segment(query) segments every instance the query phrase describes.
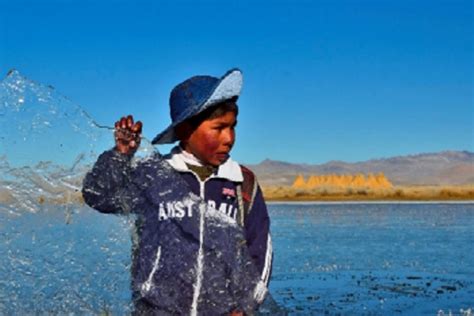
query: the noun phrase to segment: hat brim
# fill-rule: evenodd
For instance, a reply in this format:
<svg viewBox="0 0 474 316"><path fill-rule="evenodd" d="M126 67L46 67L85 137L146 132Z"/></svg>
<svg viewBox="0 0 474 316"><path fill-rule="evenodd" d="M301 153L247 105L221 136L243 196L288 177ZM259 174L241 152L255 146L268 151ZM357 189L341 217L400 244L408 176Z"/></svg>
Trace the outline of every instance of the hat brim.
<svg viewBox="0 0 474 316"><path fill-rule="evenodd" d="M175 133L175 127L184 121L196 115L209 108L226 100L239 96L243 85L243 79L242 72L238 69L232 69L225 74L216 85L214 89L208 98L196 107L195 111L189 113L189 115L178 121L174 122L167 127L164 131L160 133L152 140L152 144L168 144L176 142L178 139Z"/></svg>

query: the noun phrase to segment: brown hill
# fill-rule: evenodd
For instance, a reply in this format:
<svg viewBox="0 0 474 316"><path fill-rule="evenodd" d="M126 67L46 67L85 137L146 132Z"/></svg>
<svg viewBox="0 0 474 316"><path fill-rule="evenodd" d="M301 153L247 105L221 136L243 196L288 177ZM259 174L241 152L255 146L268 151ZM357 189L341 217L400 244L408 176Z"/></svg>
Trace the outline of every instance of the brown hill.
<svg viewBox="0 0 474 316"><path fill-rule="evenodd" d="M298 175L308 178L312 175L343 174L354 174L384 173L393 185L462 185L474 183L474 153L467 151L445 151L437 153L425 153L421 154L369 160L363 162L349 163L341 161L332 161L321 165L298 164L269 160L264 160L258 165L248 165L257 175L261 185L278 185L291 186Z"/></svg>

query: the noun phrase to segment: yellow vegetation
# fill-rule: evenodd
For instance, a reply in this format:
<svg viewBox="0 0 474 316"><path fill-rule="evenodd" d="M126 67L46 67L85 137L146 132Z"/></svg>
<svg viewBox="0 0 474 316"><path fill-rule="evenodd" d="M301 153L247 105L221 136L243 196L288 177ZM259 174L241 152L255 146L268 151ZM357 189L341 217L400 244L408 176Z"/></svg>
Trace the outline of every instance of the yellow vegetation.
<svg viewBox="0 0 474 316"><path fill-rule="evenodd" d="M297 176L293 184L293 187L298 188L304 188L306 185L304 178L302 175L298 175L300 176Z"/></svg>
<svg viewBox="0 0 474 316"><path fill-rule="evenodd" d="M335 174L321 175L311 175L306 182L303 175L298 175L293 183L292 188L297 189L315 189L324 187L340 189L342 188L363 189L361 188L374 190L377 189L389 189L393 187L392 183L387 179L383 173L379 173L375 175L371 173L366 176L360 173L355 175L346 174L340 175Z"/></svg>
<svg viewBox="0 0 474 316"><path fill-rule="evenodd" d="M446 186L392 186L388 188L358 188L350 186L344 188L335 186L320 185L311 189L291 187L273 186L262 187L264 195L266 200L283 201L351 201L358 200L367 201L390 200L431 201L450 200L474 200L474 185ZM360 181L360 176L359 180L347 182L352 183ZM373 178L369 181L374 181Z"/></svg>

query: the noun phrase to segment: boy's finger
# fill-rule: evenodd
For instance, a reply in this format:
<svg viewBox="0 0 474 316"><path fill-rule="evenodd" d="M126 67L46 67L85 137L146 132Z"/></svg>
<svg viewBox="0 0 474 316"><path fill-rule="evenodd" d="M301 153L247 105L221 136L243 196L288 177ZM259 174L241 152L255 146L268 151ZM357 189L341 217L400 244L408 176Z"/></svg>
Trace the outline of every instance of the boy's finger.
<svg viewBox="0 0 474 316"><path fill-rule="evenodd" d="M122 117L120 121L120 127L124 129L127 127L127 121L125 117Z"/></svg>
<svg viewBox="0 0 474 316"><path fill-rule="evenodd" d="M143 124L142 123L141 121L137 121L132 128L132 131L135 133L141 133Z"/></svg>
<svg viewBox="0 0 474 316"><path fill-rule="evenodd" d="M127 128L132 128L133 126L133 116L129 115L127 117Z"/></svg>

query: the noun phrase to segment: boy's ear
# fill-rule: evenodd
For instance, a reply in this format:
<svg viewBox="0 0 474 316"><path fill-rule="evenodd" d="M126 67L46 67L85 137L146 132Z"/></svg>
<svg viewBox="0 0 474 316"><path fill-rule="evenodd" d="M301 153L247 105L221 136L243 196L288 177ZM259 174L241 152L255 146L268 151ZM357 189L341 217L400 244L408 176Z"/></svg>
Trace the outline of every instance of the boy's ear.
<svg viewBox="0 0 474 316"><path fill-rule="evenodd" d="M175 133L179 141L184 141L184 142L188 140L193 131L193 129L191 125L187 122L184 122L175 127Z"/></svg>

